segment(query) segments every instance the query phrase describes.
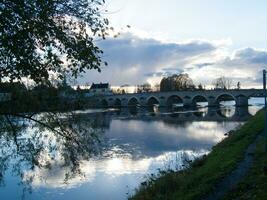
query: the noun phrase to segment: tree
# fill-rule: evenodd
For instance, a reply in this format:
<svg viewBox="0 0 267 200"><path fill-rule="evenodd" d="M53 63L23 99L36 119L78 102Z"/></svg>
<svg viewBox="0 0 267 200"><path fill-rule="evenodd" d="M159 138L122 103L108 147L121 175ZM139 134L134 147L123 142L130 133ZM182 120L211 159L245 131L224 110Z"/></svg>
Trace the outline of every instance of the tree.
<svg viewBox="0 0 267 200"><path fill-rule="evenodd" d="M214 80L213 83L215 89L231 89L232 85L232 80L223 76L221 77L220 77Z"/></svg>
<svg viewBox="0 0 267 200"><path fill-rule="evenodd" d="M201 83L198 85L198 88L199 90L203 90L203 87Z"/></svg>
<svg viewBox="0 0 267 200"><path fill-rule="evenodd" d="M179 74L177 75L173 75L169 77L163 78L160 83L160 91L170 91L183 90L194 89L195 87L192 80L189 76L188 74Z"/></svg>
<svg viewBox="0 0 267 200"><path fill-rule="evenodd" d="M153 90L156 91L160 91L160 83L159 85L158 83L154 85Z"/></svg>
<svg viewBox="0 0 267 200"><path fill-rule="evenodd" d="M237 84L237 89L240 89L241 87L241 83L239 81Z"/></svg>
<svg viewBox="0 0 267 200"><path fill-rule="evenodd" d="M15 80L20 80L25 77L38 82L49 79L49 74L57 74L58 78L62 79L66 73L76 78L79 73L85 72L86 69L96 69L100 72L100 66L103 62L101 58L102 50L94 44L94 39L99 38L104 39L110 29L108 19L102 17L100 8L105 2L105 0L81 0L77 1L69 0L22 0L18 1L12 0L6 0L0 2L0 80L4 78L10 81Z"/></svg>
<svg viewBox="0 0 267 200"><path fill-rule="evenodd" d="M137 86L137 91L138 93L143 92L151 92L152 91L152 87L151 84L147 83L142 84Z"/></svg>
<svg viewBox="0 0 267 200"><path fill-rule="evenodd" d="M103 62L101 58L102 50L94 44L96 39L104 39L110 29L108 20L102 17L100 8L104 4L104 0L2 0L0 4L0 83L3 79L10 82L20 81L24 78L33 80L37 85L32 91L27 91L21 95L12 96L12 101L0 104L0 130L2 156L5 162L1 162L0 171L0 184L3 184L3 173L10 164L9 160L13 157L19 162L14 164L14 170L19 175L28 165L32 170L36 167L50 168L52 164L48 162L42 162L43 154L50 150L51 161L55 160L52 155L57 155L56 151L62 154L63 166L72 165L70 172L79 173L79 159L86 159L91 155L94 145L100 141L98 131L93 131L87 123L88 119L83 125L74 124L81 118L73 113L55 112L63 108L73 110L77 108L77 103L60 101L58 97L58 90L63 88L55 88L54 84L61 84L55 80L70 76L75 78L87 69L96 69L100 71L100 67ZM25 126L29 125L33 131L27 140L20 140L26 137L21 134L29 135ZM67 173L65 179L73 176ZM50 76L54 78L50 86ZM50 142L50 135L55 141ZM47 134L48 130L55 135ZM31 176L26 182L33 180ZM46 111L41 114L36 114L41 111ZM19 87L21 93L23 87ZM60 102L60 108L56 107ZM58 104L54 102L58 99Z"/></svg>

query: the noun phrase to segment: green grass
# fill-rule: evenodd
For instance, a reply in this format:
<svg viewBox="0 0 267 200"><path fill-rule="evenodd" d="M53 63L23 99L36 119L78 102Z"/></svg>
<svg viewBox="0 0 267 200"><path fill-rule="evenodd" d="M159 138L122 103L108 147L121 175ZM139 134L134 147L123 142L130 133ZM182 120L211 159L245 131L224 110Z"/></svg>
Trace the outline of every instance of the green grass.
<svg viewBox="0 0 267 200"><path fill-rule="evenodd" d="M265 138L262 137L260 141L257 144L255 153L253 154L254 160L253 166L252 167L249 171L245 178L238 184L238 186L225 197L224 200L263 200L267 199L267 154L265 151Z"/></svg>
<svg viewBox="0 0 267 200"><path fill-rule="evenodd" d="M177 172L169 171L165 172L161 172L157 175L153 175L140 185L134 196L133 196L128 199L139 200L180 200L188 200L199 199L209 193L216 182L228 174L237 166L238 162L243 159L246 150L249 144L253 142L258 134L263 130L263 113L261 110L252 118L237 130L233 131L228 137L214 147L209 155L200 160L195 161L188 169Z"/></svg>

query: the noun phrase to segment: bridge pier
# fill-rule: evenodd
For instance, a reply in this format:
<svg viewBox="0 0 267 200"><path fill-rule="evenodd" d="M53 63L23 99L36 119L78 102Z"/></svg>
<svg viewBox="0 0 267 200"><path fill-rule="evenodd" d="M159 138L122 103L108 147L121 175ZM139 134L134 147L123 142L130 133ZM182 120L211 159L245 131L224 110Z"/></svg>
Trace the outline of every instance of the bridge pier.
<svg viewBox="0 0 267 200"><path fill-rule="evenodd" d="M107 101L108 103L108 107L113 107L115 102L115 100L111 98L110 97Z"/></svg>
<svg viewBox="0 0 267 200"><path fill-rule="evenodd" d="M144 106L142 107L147 106L147 99L144 97L143 97L139 98L139 100L140 106Z"/></svg>
<svg viewBox="0 0 267 200"><path fill-rule="evenodd" d="M168 102L164 99L160 99L159 106L162 107L166 107L167 103Z"/></svg>
<svg viewBox="0 0 267 200"><path fill-rule="evenodd" d="M211 96L209 97L208 98L208 105L209 107L213 107L218 106L218 102L217 102L215 97Z"/></svg>
<svg viewBox="0 0 267 200"><path fill-rule="evenodd" d="M248 106L248 98L246 96L240 95L241 96L237 96L236 99L236 106Z"/></svg>
<svg viewBox="0 0 267 200"><path fill-rule="evenodd" d="M193 103L191 97L187 96L185 98L184 96L183 103L184 108L185 107L189 107L193 106Z"/></svg>
<svg viewBox="0 0 267 200"><path fill-rule="evenodd" d="M123 107L127 107L128 105L128 99L126 98L122 98L121 101L121 106Z"/></svg>
<svg viewBox="0 0 267 200"><path fill-rule="evenodd" d="M239 106L240 107L236 107L235 110L235 116L240 117L247 116L251 115L249 113L248 107L247 106L243 107Z"/></svg>

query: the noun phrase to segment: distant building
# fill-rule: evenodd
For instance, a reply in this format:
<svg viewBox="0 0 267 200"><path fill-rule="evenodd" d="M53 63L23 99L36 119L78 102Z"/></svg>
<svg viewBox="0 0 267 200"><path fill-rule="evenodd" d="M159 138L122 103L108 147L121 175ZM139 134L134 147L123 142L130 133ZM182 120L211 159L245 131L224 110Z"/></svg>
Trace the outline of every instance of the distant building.
<svg viewBox="0 0 267 200"><path fill-rule="evenodd" d="M90 88L89 91L86 95L87 96L96 96L107 95L111 95L113 94L111 89L109 83L101 83L97 84L93 83Z"/></svg>

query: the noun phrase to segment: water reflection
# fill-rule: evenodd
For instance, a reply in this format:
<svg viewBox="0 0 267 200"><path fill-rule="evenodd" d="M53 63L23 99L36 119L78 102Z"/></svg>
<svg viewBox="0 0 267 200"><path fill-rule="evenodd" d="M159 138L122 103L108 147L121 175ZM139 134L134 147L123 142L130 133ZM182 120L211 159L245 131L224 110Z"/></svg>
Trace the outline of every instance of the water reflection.
<svg viewBox="0 0 267 200"><path fill-rule="evenodd" d="M0 166L0 181L1 185L5 185L5 171L12 171L13 175L21 177L21 184L31 191L31 185L34 178L28 170L36 171L35 170L45 169L48 171L51 169L61 169L68 168L64 174L65 178L64 181L66 182L76 176L81 175L80 164L81 166L80 160L84 159L88 159L93 155L100 153L97 143L99 145L105 125L100 119L96 122L101 123L101 126L95 126L95 120L86 120L78 115L72 115L69 113L44 113L34 116L18 114L11 116L2 116L1 125L1 133L0 137L1 147L0 157L1 161ZM63 173L64 169L60 172Z"/></svg>
<svg viewBox="0 0 267 200"><path fill-rule="evenodd" d="M236 108L232 107L214 108L201 107L189 110L179 107L171 110L157 107L144 108L132 107L131 109L99 110L92 112L92 110L70 113L44 113L35 116L36 122L12 116L2 116L0 125L1 133L0 141L1 145L0 157L1 161L0 168L0 196L6 199L16 199L20 198L31 199L75 199L110 199L111 194L113 199L126 199L127 193L132 191L142 180L147 173L154 173L159 168L182 169L185 160L192 159L208 153L211 147L225 137L224 133L238 126L248 119L251 115L248 108ZM12 192L16 188L17 193Z"/></svg>
<svg viewBox="0 0 267 200"><path fill-rule="evenodd" d="M218 115L219 115L225 118L231 118L236 114L237 116L238 112L237 111L238 109L241 110L241 109L245 111L242 112L247 114L245 115L249 115L249 113L243 108L239 109L241 108L236 109L236 107L234 106L226 106L228 107L223 107L217 111ZM239 114L238 116L240 116Z"/></svg>
<svg viewBox="0 0 267 200"><path fill-rule="evenodd" d="M260 107L255 107L251 108L247 107L224 106L220 107L197 107L193 109L188 109L181 107L173 109L165 108L166 107L160 108L152 108L154 107L143 108L133 107L129 109L121 109L116 112L118 118L127 118L138 119L146 120L150 119L157 120L162 120L166 119L166 123L171 122L171 118L175 118L177 123L177 121L245 121L249 119ZM250 111L254 110L251 115Z"/></svg>
<svg viewBox="0 0 267 200"><path fill-rule="evenodd" d="M81 161L81 171L84 172L83 176L78 176L71 178L67 184L65 181L65 173L69 169L55 166L50 169L42 168L26 171L23 178L25 182L29 177L31 180L31 185L34 187L59 188L72 188L83 183L87 183L95 181L98 173L102 173L112 177L121 176L127 174L143 173L151 170L156 171L157 168L168 169L172 168L178 170L184 167L179 163L183 163L183 160L192 160L197 157L207 154L208 152L203 150L198 153L193 152L188 150L189 151L168 152L154 158L150 157L136 160L126 157L119 157L109 158L101 160L96 159L92 159L89 161Z"/></svg>
<svg viewBox="0 0 267 200"><path fill-rule="evenodd" d="M196 111L192 113L197 117L203 118L204 117L208 114L208 107L201 107Z"/></svg>

